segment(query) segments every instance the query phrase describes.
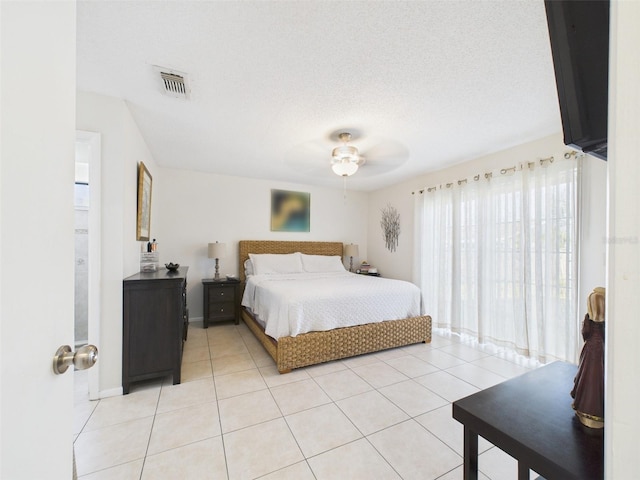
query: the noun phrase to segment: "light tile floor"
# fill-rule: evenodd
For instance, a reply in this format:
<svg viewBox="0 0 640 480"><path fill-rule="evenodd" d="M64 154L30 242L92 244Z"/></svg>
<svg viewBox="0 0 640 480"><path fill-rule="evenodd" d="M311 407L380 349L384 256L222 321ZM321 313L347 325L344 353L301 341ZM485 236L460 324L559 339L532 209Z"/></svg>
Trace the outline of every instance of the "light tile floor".
<svg viewBox="0 0 640 480"><path fill-rule="evenodd" d="M198 322L191 323L183 357L181 385L172 385L171 377L134 384L129 395L88 401L86 372L75 371L76 384L74 433L78 475L83 480L243 479L296 480L422 479L457 480L462 479L463 427L451 417L451 402L525 372L533 366L525 362L463 343L456 336L434 335L432 344L419 344L300 369L284 375L279 375L272 360L244 325L217 325L204 330ZM511 479L517 477L517 462L481 438L479 468L483 480Z"/></svg>

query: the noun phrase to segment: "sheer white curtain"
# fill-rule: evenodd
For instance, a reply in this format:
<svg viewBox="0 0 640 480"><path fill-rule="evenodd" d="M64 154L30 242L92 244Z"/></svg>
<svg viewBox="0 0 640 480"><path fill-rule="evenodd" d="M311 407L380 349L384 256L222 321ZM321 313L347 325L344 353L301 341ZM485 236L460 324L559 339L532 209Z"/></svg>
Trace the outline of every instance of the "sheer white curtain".
<svg viewBox="0 0 640 480"><path fill-rule="evenodd" d="M579 346L578 291L578 185L579 163L574 160L560 160L510 170L506 173L441 186L416 197L416 242L417 250L414 281L422 288L426 312L433 317L434 326L474 337L481 343L490 343L512 349L523 355L545 362L557 359L574 361Z"/></svg>

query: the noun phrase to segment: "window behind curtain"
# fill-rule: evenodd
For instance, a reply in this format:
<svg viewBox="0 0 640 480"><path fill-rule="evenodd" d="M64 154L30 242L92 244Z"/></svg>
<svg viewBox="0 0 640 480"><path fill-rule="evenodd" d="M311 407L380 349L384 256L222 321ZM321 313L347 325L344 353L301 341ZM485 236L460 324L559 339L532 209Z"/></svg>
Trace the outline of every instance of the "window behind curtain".
<svg viewBox="0 0 640 480"><path fill-rule="evenodd" d="M435 326L457 333L470 335L481 343L490 343L515 350L521 354L546 362L558 359L574 361L579 343L579 322L577 314L578 270L577 180L579 163L562 160L535 166L528 165L507 174L473 180L426 191L416 199L416 243L417 247L416 280L423 292L426 310L433 318Z"/></svg>

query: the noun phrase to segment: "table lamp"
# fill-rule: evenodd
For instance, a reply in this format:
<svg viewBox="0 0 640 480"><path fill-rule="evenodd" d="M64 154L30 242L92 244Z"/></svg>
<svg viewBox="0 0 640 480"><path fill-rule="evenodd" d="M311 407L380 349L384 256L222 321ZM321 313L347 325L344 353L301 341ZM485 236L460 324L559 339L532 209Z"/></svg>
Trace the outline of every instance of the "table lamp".
<svg viewBox="0 0 640 480"><path fill-rule="evenodd" d="M357 257L358 255L358 245L350 244L346 245L345 244L344 255L350 258L349 272L353 272L353 257Z"/></svg>
<svg viewBox="0 0 640 480"><path fill-rule="evenodd" d="M215 258L215 270L214 281L221 281L219 270L219 258L223 257L226 253L226 243L218 243L217 241L214 243L208 243L208 258Z"/></svg>

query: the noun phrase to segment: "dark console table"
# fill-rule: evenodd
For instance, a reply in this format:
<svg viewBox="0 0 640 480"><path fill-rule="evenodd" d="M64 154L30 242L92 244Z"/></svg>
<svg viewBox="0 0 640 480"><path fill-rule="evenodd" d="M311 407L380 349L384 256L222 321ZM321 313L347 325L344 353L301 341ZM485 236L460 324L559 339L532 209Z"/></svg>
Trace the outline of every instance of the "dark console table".
<svg viewBox="0 0 640 480"><path fill-rule="evenodd" d="M462 399L453 403L453 417L464 425L464 480L477 480L478 448L478 434L518 460L518 480L529 480L529 468L548 480L586 480L603 478L603 451L604 443L602 430L592 430L585 427L578 421L571 406L572 400L570 393L577 367L563 362L555 362Z"/></svg>

